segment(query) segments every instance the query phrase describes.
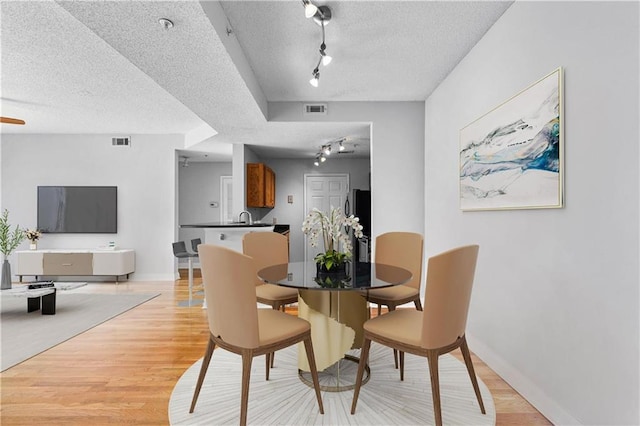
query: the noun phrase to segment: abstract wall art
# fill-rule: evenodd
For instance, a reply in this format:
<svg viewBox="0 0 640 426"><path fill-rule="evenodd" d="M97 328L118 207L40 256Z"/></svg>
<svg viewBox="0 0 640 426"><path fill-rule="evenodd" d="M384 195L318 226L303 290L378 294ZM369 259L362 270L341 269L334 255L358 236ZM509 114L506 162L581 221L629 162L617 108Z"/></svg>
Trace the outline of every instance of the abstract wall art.
<svg viewBox="0 0 640 426"><path fill-rule="evenodd" d="M534 83L494 109L460 130L460 160L459 167L460 189L460 206L463 211L483 210L554 208L563 207L563 132L562 101L562 67Z"/></svg>

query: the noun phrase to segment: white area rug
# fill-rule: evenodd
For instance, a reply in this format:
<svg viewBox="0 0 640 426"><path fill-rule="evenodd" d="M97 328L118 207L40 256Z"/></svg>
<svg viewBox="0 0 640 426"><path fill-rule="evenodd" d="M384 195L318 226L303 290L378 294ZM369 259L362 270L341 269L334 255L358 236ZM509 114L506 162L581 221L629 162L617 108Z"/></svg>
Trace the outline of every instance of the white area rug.
<svg viewBox="0 0 640 426"><path fill-rule="evenodd" d="M302 383L297 374L297 350L295 346L277 352L269 381L265 381L264 356L253 359L249 396L247 422L251 424L306 425L416 425L435 424L427 359L407 354L405 358L405 381L399 381L399 371L394 368L392 350L373 343L370 354L371 380L362 387L355 415L349 414L354 391L336 392L322 392L325 415L320 415L313 389ZM241 357L221 349L215 349L194 413L188 413L202 359L191 366L178 381L171 397L169 405L169 420L172 425L225 425L238 423L240 412L241 372ZM451 355L440 356L440 380L442 415L444 424L468 425L495 425L495 409L492 397L484 383L478 380L487 414L482 416L465 366Z"/></svg>
<svg viewBox="0 0 640 426"><path fill-rule="evenodd" d="M1 357L0 364L3 371L79 334L131 309L157 296L146 294L130 294L114 295L77 293L73 291L59 291L56 296L56 315L42 315L41 311L27 312L27 299L20 297L2 297L0 305L0 323Z"/></svg>

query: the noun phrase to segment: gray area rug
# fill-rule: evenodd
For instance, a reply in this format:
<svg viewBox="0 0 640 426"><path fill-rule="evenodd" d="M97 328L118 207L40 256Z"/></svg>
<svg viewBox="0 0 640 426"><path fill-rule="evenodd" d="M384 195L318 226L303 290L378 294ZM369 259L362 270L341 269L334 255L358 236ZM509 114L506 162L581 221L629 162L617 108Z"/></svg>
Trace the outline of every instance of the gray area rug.
<svg viewBox="0 0 640 426"><path fill-rule="evenodd" d="M369 361L371 376L369 382L362 386L355 416L350 414L353 391L335 392L322 392L325 414L320 416L313 389L300 381L297 372L298 353L296 346L277 351L269 382L264 377L264 357L253 358L250 382L247 423L259 425L425 425L434 423L430 378L427 360L410 354L405 354L405 380L401 382L394 366L392 350L372 342ZM169 404L169 420L171 425L230 425L238 423L240 412L241 374L242 366L241 357L221 349L215 349L194 413L188 413L202 360L197 361L184 373L175 386ZM485 384L478 378L479 384L487 415L481 414L465 365L449 354L439 358L439 372L443 423L447 425L495 425L496 415L492 396ZM358 351L353 351L352 355L358 355Z"/></svg>
<svg viewBox="0 0 640 426"><path fill-rule="evenodd" d="M3 297L0 301L0 327L1 355L0 366L3 371L40 353L104 322L129 310L159 295L160 294L129 294L115 295L66 292L57 293L56 315L42 315L41 311L27 312L27 298L15 297Z"/></svg>

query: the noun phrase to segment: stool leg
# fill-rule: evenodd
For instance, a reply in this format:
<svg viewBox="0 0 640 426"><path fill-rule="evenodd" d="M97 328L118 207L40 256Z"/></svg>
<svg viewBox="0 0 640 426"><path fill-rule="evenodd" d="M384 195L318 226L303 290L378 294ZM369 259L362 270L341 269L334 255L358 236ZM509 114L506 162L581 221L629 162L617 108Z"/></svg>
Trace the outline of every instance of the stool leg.
<svg viewBox="0 0 640 426"><path fill-rule="evenodd" d="M193 272L192 259L190 256L188 259L188 275L189 295L189 305L191 308L192 304L192 297L193 277Z"/></svg>

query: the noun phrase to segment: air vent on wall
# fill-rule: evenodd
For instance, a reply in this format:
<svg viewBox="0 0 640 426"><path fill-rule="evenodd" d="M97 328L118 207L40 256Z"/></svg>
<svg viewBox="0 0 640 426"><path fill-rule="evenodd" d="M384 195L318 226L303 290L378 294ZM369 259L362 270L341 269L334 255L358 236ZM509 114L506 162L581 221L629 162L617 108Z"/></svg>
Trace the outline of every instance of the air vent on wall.
<svg viewBox="0 0 640 426"><path fill-rule="evenodd" d="M115 146L125 146L130 147L131 143L130 137L113 137L112 140L112 145Z"/></svg>
<svg viewBox="0 0 640 426"><path fill-rule="evenodd" d="M327 105L325 104L305 104L304 107L304 115L326 115L327 113Z"/></svg>

